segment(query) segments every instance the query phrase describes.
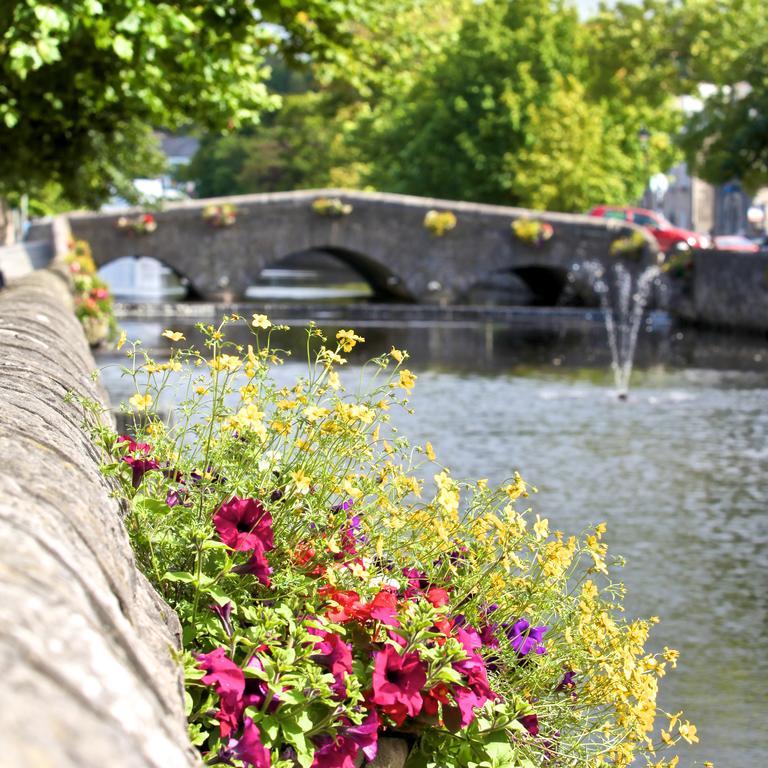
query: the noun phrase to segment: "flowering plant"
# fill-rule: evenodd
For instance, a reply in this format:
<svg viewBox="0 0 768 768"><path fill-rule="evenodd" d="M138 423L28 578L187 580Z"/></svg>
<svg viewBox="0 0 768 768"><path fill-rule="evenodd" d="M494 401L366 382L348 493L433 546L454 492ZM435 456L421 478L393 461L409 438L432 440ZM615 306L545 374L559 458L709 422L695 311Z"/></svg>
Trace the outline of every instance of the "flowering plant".
<svg viewBox="0 0 768 768"><path fill-rule="evenodd" d="M116 228L129 234L150 234L157 230L157 222L154 216L150 212L133 217L129 217L121 216L116 220Z"/></svg>
<svg viewBox="0 0 768 768"><path fill-rule="evenodd" d="M454 229L457 224L457 217L450 211L444 211L430 210L425 215L423 223L424 227L432 234L438 237L442 237L445 233Z"/></svg>
<svg viewBox="0 0 768 768"><path fill-rule="evenodd" d="M96 346L117 335L117 324L114 312L114 301L108 286L97 274L97 270L88 242L81 240L70 242L70 248L66 260L72 279L76 315L81 323L89 344Z"/></svg>
<svg viewBox="0 0 768 768"><path fill-rule="evenodd" d="M329 198L321 197L315 199L312 204L312 210L316 213L320 215L332 217L339 217L348 215L352 213L353 209L352 205L344 203L338 198Z"/></svg>
<svg viewBox="0 0 768 768"><path fill-rule="evenodd" d="M224 204L222 205L211 205L205 206L202 212L202 217L204 221L214 228L222 228L232 226L236 223L237 212L237 208L230 204Z"/></svg>
<svg viewBox="0 0 768 768"><path fill-rule="evenodd" d="M551 224L534 219L525 218L521 218L512 222L511 227L514 236L520 241L533 246L539 247L552 238L554 231Z"/></svg>
<svg viewBox="0 0 768 768"><path fill-rule="evenodd" d="M639 259L646 244L645 238L641 232L637 230L633 230L629 236L620 237L614 240L610 246L610 252L612 256L634 259Z"/></svg>
<svg viewBox="0 0 768 768"><path fill-rule="evenodd" d="M199 324L206 349L190 347L180 331L163 333L175 345L167 363L153 362L135 341L127 350L135 392L123 409L133 424L130 437L105 428L93 403L87 411L94 436L104 451L104 472L114 480L130 508L126 521L140 566L182 620L189 734L208 764L284 768L349 768L374 758L381 734L406 733L412 742L408 768L530 767L548 764L628 766L638 754L655 763L655 750L681 738L696 741L695 727L672 714L658 744L653 740L658 680L678 659L674 650L652 655L643 649L652 620L625 621L620 615L622 588L610 579L604 524L589 529L582 540L550 530L548 521L518 508L533 489L518 475L497 489L485 480L461 484L437 460L432 445L414 446L389 425L389 411L406 406L416 378L404 365L408 354L394 348L361 369L366 386L354 394L343 386L344 357L365 340L351 330L339 330L332 345L316 326L307 330L307 371L291 386L276 384L271 370L286 357L272 341L283 328L256 314L249 324L254 340L244 348L226 339L226 325L243 320L233 314L216 327ZM184 394L177 405L170 404L168 391L174 380ZM161 420L158 405L171 412Z"/></svg>

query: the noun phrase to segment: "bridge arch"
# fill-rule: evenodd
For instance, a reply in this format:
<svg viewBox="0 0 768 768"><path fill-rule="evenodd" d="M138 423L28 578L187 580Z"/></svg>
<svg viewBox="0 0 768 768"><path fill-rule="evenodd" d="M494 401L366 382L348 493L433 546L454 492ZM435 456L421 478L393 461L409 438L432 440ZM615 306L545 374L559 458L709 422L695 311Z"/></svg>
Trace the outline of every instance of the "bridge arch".
<svg viewBox="0 0 768 768"><path fill-rule="evenodd" d="M292 262L305 255L320 254L328 256L357 276L369 286L375 299L382 301L396 301L411 302L416 300L408 290L406 282L401 276L374 258L354 250L336 245L313 245L298 250L294 250L268 262L261 271L278 268L282 265Z"/></svg>
<svg viewBox="0 0 768 768"><path fill-rule="evenodd" d="M133 278L132 283L140 288L137 293L141 293L141 278L137 276L137 266L142 265L148 266L147 272L151 273L159 268L167 270L173 277L168 286L171 290L175 287L174 283L184 290L184 294L178 297L193 300L202 298L203 293L188 276L175 265L161 258L136 252L131 254L113 255L98 260L97 264L99 272L110 284L119 283L121 279L125 280L129 272ZM122 276L118 270L122 265L123 269ZM158 297L162 297L162 293L158 293Z"/></svg>

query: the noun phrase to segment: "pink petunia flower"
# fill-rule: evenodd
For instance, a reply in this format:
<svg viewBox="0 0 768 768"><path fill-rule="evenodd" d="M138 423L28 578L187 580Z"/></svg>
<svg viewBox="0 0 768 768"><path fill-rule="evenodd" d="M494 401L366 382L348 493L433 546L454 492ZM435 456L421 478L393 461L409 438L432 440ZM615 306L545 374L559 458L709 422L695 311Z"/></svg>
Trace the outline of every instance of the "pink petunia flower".
<svg viewBox="0 0 768 768"><path fill-rule="evenodd" d="M392 646L388 645L383 649L375 654L371 702L382 707L389 707L393 705L401 705L407 714L414 718L420 712L423 702L421 691L426 682L426 668L416 652L400 654Z"/></svg>
<svg viewBox="0 0 768 768"><path fill-rule="evenodd" d="M317 635L318 639L315 644L318 653L312 657L315 662L329 670L334 677L335 683L332 689L337 696L342 697L346 695L345 677L352 671L352 656L350 644L344 642L339 635L321 629L309 628L310 633Z"/></svg>
<svg viewBox="0 0 768 768"><path fill-rule="evenodd" d="M264 586L269 587L271 582L270 577L273 571L268 562L263 547L257 546L252 552L248 561L244 564L232 568L232 572L244 575L254 575Z"/></svg>
<svg viewBox="0 0 768 768"><path fill-rule="evenodd" d="M347 738L351 739L363 752L367 760L371 762L376 758L378 747L378 731L381 725L379 716L375 710L371 710L367 716L360 725L350 726L344 730L343 735Z"/></svg>
<svg viewBox="0 0 768 768"><path fill-rule="evenodd" d="M269 750L263 745L259 729L253 722L251 718L247 717L244 720L244 725L241 737L235 742L230 742L229 747L239 759L243 761L244 765L253 768L270 768L271 762L271 758Z"/></svg>
<svg viewBox="0 0 768 768"><path fill-rule="evenodd" d="M344 736L338 736L335 740L328 736L321 736L316 740L317 748L311 768L355 768L355 760L360 749L353 740Z"/></svg>
<svg viewBox="0 0 768 768"><path fill-rule="evenodd" d="M121 436L118 442L122 445L126 444L126 451L127 455L122 458L122 461L128 464L132 470L132 486L137 489L144 475L149 471L159 469L159 463L154 459L147 457L152 449L150 445L146 443L138 443L128 436Z"/></svg>
<svg viewBox="0 0 768 768"><path fill-rule="evenodd" d="M234 496L231 500L222 504L216 511L213 517L214 526L221 540L231 548L238 551L250 551L260 547L264 552L274 549L274 536L272 528L272 517L259 500Z"/></svg>
<svg viewBox="0 0 768 768"><path fill-rule="evenodd" d="M220 647L206 654L201 654L196 657L199 666L208 673L201 680L206 685L213 686L215 691L219 696L220 708L216 716L219 723L222 738L226 738L237 729L243 709L242 697L245 690L245 678L242 670L228 657L224 648Z"/></svg>

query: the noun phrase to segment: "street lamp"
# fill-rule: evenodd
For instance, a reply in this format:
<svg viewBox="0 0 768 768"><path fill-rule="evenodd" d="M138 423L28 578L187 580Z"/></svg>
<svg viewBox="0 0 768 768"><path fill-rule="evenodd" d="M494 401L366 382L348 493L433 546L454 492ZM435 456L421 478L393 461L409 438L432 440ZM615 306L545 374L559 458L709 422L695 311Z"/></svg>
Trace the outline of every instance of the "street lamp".
<svg viewBox="0 0 768 768"><path fill-rule="evenodd" d="M643 194L643 202L645 203L647 196L646 191L647 191L649 175L649 142L651 134L645 125L642 125L638 132L638 138L644 157L645 183Z"/></svg>

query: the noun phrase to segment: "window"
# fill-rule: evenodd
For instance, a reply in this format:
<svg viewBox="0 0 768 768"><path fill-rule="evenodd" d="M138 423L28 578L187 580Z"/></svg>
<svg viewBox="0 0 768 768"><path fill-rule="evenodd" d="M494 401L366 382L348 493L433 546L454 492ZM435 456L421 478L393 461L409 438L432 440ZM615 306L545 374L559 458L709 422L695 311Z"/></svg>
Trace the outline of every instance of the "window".
<svg viewBox="0 0 768 768"><path fill-rule="evenodd" d="M606 210L603 214L604 218L624 220L628 219L626 211L620 210Z"/></svg>
<svg viewBox="0 0 768 768"><path fill-rule="evenodd" d="M654 217L646 214L638 213L633 213L633 222L641 226L653 228L659 228L659 221Z"/></svg>

